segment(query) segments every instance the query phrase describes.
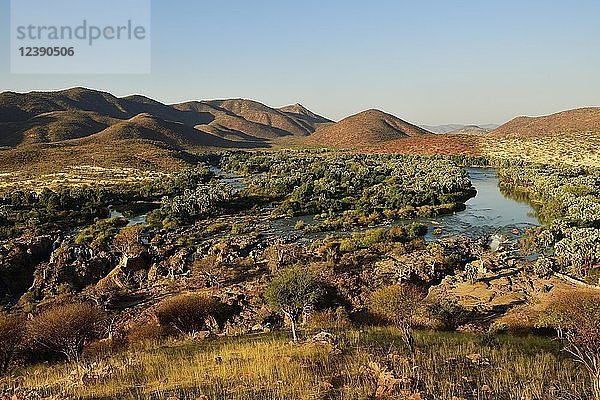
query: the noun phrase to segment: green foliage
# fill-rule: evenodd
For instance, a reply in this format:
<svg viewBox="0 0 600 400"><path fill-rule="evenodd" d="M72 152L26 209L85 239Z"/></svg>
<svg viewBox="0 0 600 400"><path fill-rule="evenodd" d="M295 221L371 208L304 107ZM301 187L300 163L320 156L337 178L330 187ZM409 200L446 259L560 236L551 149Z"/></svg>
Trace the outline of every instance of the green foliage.
<svg viewBox="0 0 600 400"><path fill-rule="evenodd" d="M373 313L395 325L401 332L403 340L408 347L411 353L414 353L414 341L412 331L415 316L420 312L423 305L424 294L420 289L414 286L410 285L395 284L381 288L372 293L369 303L369 308Z"/></svg>
<svg viewBox="0 0 600 400"><path fill-rule="evenodd" d="M302 315L312 310L312 309L325 294L325 288L315 273L308 269L300 267L293 267L279 272L269 284L264 295L270 306L288 317L292 325L292 332L295 340L297 340L295 324Z"/></svg>
<svg viewBox="0 0 600 400"><path fill-rule="evenodd" d="M281 201L274 214L295 216L317 214L329 217L338 216L342 213L352 211L358 216L382 215L386 213L398 217L394 212L406 207L432 206L441 212L450 212L456 208L451 204L463 202L474 194L466 172L450 161L432 157L389 155L361 155L334 153L288 152L266 153L239 153L225 154L222 160L222 168L251 176L248 180L249 188L253 194ZM427 215L436 214L433 208Z"/></svg>
<svg viewBox="0 0 600 400"><path fill-rule="evenodd" d="M345 252L349 252L364 248L369 248L377 244L386 243L408 242L421 237L427 233L427 226L419 224L412 224L405 226L398 226L390 228L380 228L372 229L362 232L356 232L349 238L343 239L340 244L340 251Z"/></svg>
<svg viewBox="0 0 600 400"><path fill-rule="evenodd" d="M373 292L370 298L369 309L375 314L383 318L393 324L399 327L412 325L414 317L419 313L423 305L424 294L420 289L411 285L396 284L383 287Z"/></svg>
<svg viewBox="0 0 600 400"><path fill-rule="evenodd" d="M200 185L193 189L187 189L181 195L163 198L161 208L155 211L150 217L149 222L157 226L166 227L190 223L196 220L203 219L217 215L230 206L230 202L234 199L237 193L233 187L224 183L213 183L206 185Z"/></svg>
<svg viewBox="0 0 600 400"><path fill-rule="evenodd" d="M94 248L99 248L105 246L113 236L117 233L119 229L127 224L127 219L120 217L114 218L97 220L96 222L80 231L75 238L75 243L78 245L85 245Z"/></svg>
<svg viewBox="0 0 600 400"><path fill-rule="evenodd" d="M265 298L272 307L290 316L299 317L303 312L307 311L316 304L321 299L324 294L324 288L317 275L308 269L299 267L296 267L283 270L270 282L265 293Z"/></svg>
<svg viewBox="0 0 600 400"><path fill-rule="evenodd" d="M521 246L527 251L544 255L562 272L585 278L588 273L600 262L600 170L588 170L574 167L531 165L508 165L499 170L501 186L505 192L514 192L525 193L527 197L535 206L540 219L546 223L545 227L529 231Z"/></svg>

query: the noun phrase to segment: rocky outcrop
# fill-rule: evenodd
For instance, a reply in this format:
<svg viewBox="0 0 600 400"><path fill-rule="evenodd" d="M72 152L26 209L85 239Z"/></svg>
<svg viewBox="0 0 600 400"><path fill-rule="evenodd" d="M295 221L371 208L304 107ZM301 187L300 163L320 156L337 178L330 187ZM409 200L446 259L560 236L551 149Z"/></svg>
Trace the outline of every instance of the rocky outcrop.
<svg viewBox="0 0 600 400"><path fill-rule="evenodd" d="M30 288L34 281L34 272L38 264L49 260L52 251L54 240L53 236L45 235L47 236L29 237L24 237L0 243L0 300L7 300L11 302L17 299Z"/></svg>
<svg viewBox="0 0 600 400"><path fill-rule="evenodd" d="M67 291L80 291L89 285L93 285L103 278L116 262L116 258L108 251L77 245L68 240L54 242L55 249L51 254L48 261L40 264L35 268L34 279L30 289L35 298L41 299L48 296L52 296Z"/></svg>

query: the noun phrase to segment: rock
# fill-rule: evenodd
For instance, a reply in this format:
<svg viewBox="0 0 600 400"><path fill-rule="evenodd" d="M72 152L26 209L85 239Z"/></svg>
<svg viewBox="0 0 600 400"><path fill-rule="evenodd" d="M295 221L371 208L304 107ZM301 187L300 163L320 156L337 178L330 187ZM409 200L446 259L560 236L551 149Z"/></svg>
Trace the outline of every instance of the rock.
<svg viewBox="0 0 600 400"><path fill-rule="evenodd" d="M505 251L509 249L510 243L508 239L503 235L497 234L493 234L490 238L489 246L491 251L496 252L500 252Z"/></svg>
<svg viewBox="0 0 600 400"><path fill-rule="evenodd" d="M323 331L311 337L311 342L316 343L331 344L335 344L337 340L337 338L332 334L328 332Z"/></svg>
<svg viewBox="0 0 600 400"><path fill-rule="evenodd" d="M196 333L195 338L195 339L200 340L204 340L210 337L211 336L211 332L209 331L200 331Z"/></svg>
<svg viewBox="0 0 600 400"><path fill-rule="evenodd" d="M470 363L475 365L482 366L489 365L490 363L489 359L485 358L480 354L476 353L471 354L465 356L465 357Z"/></svg>
<svg viewBox="0 0 600 400"><path fill-rule="evenodd" d="M37 265L41 263L49 261L52 251L53 244L56 239L48 235L35 237L27 236L0 242L0 298L8 297L16 300L30 288L34 283L34 273Z"/></svg>
<svg viewBox="0 0 600 400"><path fill-rule="evenodd" d="M129 273L137 271L144 269L149 269L150 265L151 258L148 252L145 251L136 256L130 257L126 255L123 256L121 263L121 268L124 273Z"/></svg>

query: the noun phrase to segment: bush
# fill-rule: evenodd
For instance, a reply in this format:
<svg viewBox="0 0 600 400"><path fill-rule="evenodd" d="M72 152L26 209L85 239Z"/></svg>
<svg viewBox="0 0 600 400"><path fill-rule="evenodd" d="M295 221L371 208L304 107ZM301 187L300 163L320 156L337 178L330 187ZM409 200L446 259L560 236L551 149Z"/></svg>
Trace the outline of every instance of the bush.
<svg viewBox="0 0 600 400"><path fill-rule="evenodd" d="M155 312L160 325L165 328L171 328L182 334L198 332L215 328L214 323L211 326L211 321L215 321L222 320L225 315L224 305L202 294L190 293L185 293L168 298L160 302Z"/></svg>
<svg viewBox="0 0 600 400"><path fill-rule="evenodd" d="M471 313L467 310L455 300L447 299L437 299L437 298L427 304L427 312L429 316L441 323L444 329L449 330L454 330L468 321Z"/></svg>
<svg viewBox="0 0 600 400"><path fill-rule="evenodd" d="M318 311L310 315L308 323L310 327L321 329L337 329L348 328L352 326L348 313L343 307L339 307L334 310L332 309Z"/></svg>
<svg viewBox="0 0 600 400"><path fill-rule="evenodd" d="M556 329L558 336L565 344L564 350L569 353L586 368L593 384L593 391L595 398L600 400L600 291L595 289L575 289L557 294L545 310L540 319L539 325Z"/></svg>
<svg viewBox="0 0 600 400"><path fill-rule="evenodd" d="M324 295L324 287L318 278L315 273L305 268L296 267L281 271L269 284L265 293L265 297L271 306L285 315L290 321L293 338L294 342L298 340L296 329L296 325L299 319L313 308Z"/></svg>
<svg viewBox="0 0 600 400"><path fill-rule="evenodd" d="M128 220L122 217L116 217L118 218L102 219L97 221L93 224L80 231L75 237L75 243L78 245L85 245L94 248L99 248L106 245L111 237L116 234L119 228L125 226Z"/></svg>
<svg viewBox="0 0 600 400"><path fill-rule="evenodd" d="M24 334L24 319L19 316L11 315L0 312L0 374L5 373L9 368L16 352L23 342Z"/></svg>
<svg viewBox="0 0 600 400"><path fill-rule="evenodd" d="M401 332L403 340L411 352L414 352L414 341L412 333L412 327L414 323L414 319L420 310L424 296L422 291L417 286L397 284L381 288L372 293L369 304L369 309L374 313L385 320L395 325Z"/></svg>
<svg viewBox="0 0 600 400"><path fill-rule="evenodd" d="M84 344L89 340L99 336L105 317L105 313L97 307L86 303L71 303L54 307L42 312L27 323L27 339L33 346L63 355L70 361L79 360L83 351Z"/></svg>
<svg viewBox="0 0 600 400"><path fill-rule="evenodd" d="M166 337L166 333L164 327L155 322L150 322L137 326L136 326L129 331L127 335L127 342L129 346L147 343L158 344Z"/></svg>

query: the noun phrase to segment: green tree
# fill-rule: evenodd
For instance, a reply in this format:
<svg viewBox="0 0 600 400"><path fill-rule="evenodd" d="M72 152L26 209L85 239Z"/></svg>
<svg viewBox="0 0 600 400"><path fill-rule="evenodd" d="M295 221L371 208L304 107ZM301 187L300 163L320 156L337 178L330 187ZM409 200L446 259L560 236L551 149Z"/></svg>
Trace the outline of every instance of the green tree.
<svg viewBox="0 0 600 400"><path fill-rule="evenodd" d="M324 287L317 276L311 271L305 268L295 267L289 269L283 270L270 282L265 293L265 297L270 305L279 311L290 320L292 334L294 342L298 340L297 329L297 324L301 316L311 310L322 297L324 294Z"/></svg>

